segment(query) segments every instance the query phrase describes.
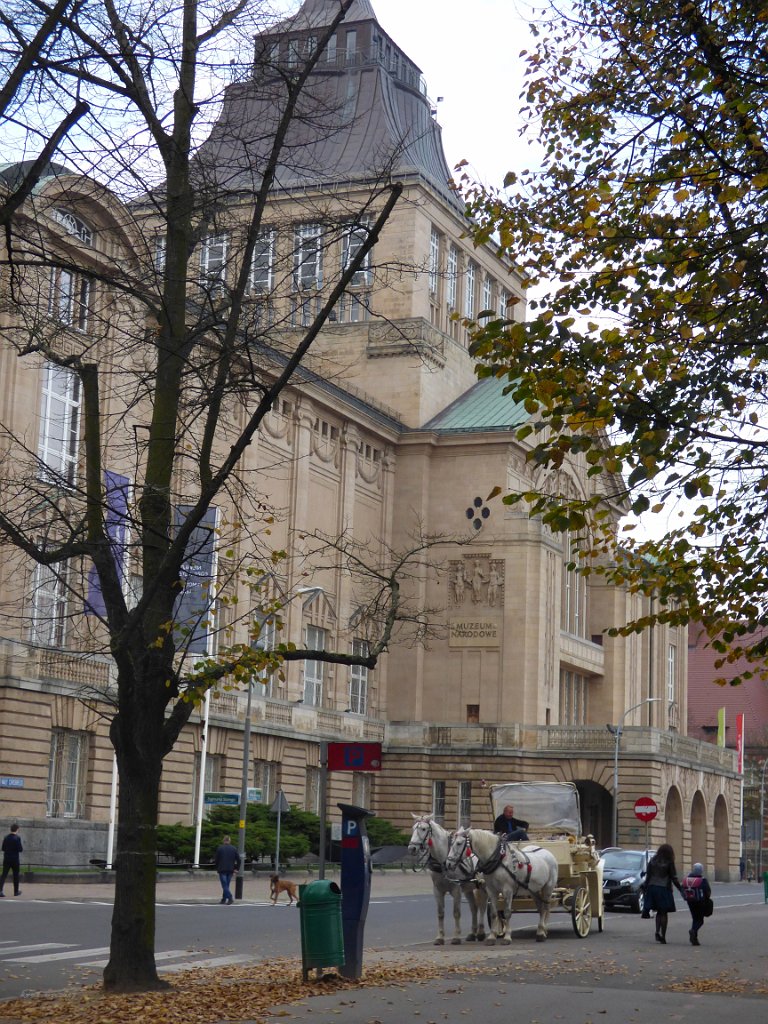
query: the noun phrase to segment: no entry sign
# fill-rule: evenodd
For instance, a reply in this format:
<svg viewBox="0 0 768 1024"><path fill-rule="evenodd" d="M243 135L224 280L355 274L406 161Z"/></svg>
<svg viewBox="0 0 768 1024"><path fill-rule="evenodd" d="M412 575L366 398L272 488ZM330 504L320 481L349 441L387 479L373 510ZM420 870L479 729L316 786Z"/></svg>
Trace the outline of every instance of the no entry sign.
<svg viewBox="0 0 768 1024"><path fill-rule="evenodd" d="M647 822L651 821L657 816L658 810L656 803L651 797L639 797L634 806L634 812L636 817L642 821Z"/></svg>

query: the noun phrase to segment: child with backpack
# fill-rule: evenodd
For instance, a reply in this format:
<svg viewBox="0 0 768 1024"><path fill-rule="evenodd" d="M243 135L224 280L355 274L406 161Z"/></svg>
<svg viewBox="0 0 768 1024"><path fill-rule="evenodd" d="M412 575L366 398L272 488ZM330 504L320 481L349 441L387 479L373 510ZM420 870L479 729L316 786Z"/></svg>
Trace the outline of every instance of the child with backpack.
<svg viewBox="0 0 768 1024"><path fill-rule="evenodd" d="M699 946L698 932L703 925L705 917L711 915L712 911L711 888L708 881L704 875L703 865L695 862L690 872L683 880L681 884L681 891L690 911L692 920L692 926L689 932L690 941L692 945Z"/></svg>

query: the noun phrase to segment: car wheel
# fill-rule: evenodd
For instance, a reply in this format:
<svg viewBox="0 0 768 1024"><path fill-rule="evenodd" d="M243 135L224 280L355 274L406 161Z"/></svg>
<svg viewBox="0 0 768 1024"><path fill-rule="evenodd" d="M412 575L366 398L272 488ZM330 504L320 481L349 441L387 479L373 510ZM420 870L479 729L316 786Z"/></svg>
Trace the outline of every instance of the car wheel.
<svg viewBox="0 0 768 1024"><path fill-rule="evenodd" d="M643 908L644 904L644 893L639 893L636 898L633 904L633 909L635 913L642 913Z"/></svg>

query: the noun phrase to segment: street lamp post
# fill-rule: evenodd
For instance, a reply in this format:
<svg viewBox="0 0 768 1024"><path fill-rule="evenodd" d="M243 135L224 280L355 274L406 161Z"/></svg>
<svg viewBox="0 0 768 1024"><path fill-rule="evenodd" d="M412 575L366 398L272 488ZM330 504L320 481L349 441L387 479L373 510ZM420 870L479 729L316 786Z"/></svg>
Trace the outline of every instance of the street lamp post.
<svg viewBox="0 0 768 1024"><path fill-rule="evenodd" d="M612 846L616 847L618 843L618 806L619 784L619 747L626 717L632 712L643 705L663 700L665 698L655 697L649 697L625 710L618 726L607 724L607 729L615 738L614 751L613 794Z"/></svg>
<svg viewBox="0 0 768 1024"><path fill-rule="evenodd" d="M758 881L763 880L763 850L765 835L765 826L764 822L765 808L765 782L766 768L768 765L768 756L763 762L761 773L760 798L760 845L758 853Z"/></svg>

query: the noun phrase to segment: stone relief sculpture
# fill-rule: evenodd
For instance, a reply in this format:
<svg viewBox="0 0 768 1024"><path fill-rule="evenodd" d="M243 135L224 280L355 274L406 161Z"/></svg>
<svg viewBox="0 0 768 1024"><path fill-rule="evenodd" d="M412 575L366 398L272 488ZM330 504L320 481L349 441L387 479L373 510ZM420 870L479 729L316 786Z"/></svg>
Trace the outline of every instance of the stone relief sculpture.
<svg viewBox="0 0 768 1024"><path fill-rule="evenodd" d="M505 578L503 560L495 560L486 554L460 560L450 561L449 566L450 602L458 608L468 602L474 605L494 608L503 605L503 593Z"/></svg>

